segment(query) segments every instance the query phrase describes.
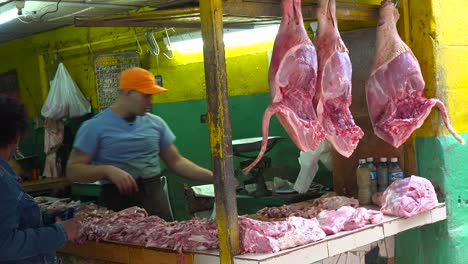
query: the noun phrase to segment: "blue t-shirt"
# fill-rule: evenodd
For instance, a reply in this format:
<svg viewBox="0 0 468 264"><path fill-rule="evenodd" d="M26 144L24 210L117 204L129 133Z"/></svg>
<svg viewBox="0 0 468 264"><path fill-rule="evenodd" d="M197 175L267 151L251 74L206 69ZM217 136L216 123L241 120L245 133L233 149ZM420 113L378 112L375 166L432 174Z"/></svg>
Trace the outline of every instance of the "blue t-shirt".
<svg viewBox="0 0 468 264"><path fill-rule="evenodd" d="M135 178L147 178L155 176L161 173L160 159L159 155L160 151L170 146L175 140L175 136L164 120L158 116L147 112L144 116L137 116L134 121L130 123L118 115L117 115L109 107L93 118L84 122L78 131L75 138L74 147L90 156L94 164L99 165L113 165L127 172Z"/></svg>

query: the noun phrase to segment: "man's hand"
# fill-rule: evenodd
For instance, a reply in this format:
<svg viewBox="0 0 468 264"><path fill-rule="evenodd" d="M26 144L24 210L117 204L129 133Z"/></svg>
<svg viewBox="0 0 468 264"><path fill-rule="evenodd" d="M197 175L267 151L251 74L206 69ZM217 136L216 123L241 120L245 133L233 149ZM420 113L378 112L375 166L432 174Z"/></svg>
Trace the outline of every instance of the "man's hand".
<svg viewBox="0 0 468 264"><path fill-rule="evenodd" d="M118 189L121 194L123 194L128 195L138 191L138 186L134 178L126 172L123 170L114 166L108 165L110 166L106 166L106 173L107 179L114 183Z"/></svg>

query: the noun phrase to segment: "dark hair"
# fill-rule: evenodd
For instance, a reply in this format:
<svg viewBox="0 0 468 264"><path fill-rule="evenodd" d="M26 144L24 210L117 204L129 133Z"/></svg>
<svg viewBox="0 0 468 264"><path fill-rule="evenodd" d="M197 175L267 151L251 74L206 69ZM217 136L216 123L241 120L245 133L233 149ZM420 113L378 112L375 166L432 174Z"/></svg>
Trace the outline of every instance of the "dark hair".
<svg viewBox="0 0 468 264"><path fill-rule="evenodd" d="M5 147L14 142L18 136L24 135L27 129L27 118L23 104L16 98L10 97L4 95L0 95L0 122L1 126L0 131L0 148Z"/></svg>

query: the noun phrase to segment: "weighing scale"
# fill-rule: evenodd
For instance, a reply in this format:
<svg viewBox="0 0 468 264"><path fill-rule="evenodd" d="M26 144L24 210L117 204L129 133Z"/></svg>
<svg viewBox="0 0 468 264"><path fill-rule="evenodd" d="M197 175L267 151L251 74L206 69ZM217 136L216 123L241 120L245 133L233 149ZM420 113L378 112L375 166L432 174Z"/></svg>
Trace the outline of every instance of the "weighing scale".
<svg viewBox="0 0 468 264"><path fill-rule="evenodd" d="M271 158L266 155L276 144L285 138L278 136L269 136L268 139L267 148L263 157L257 164L250 172L252 179L244 181L244 185L249 184L256 183L256 189L252 196L258 197L262 197L271 195L271 191L267 190L263 174L265 170L271 167ZM259 152L261 148L262 142L262 137L256 137L252 138L247 138L234 140L232 141L233 155L245 159L240 162L240 170L241 170L247 167L256 159L257 155L253 156L248 155L247 153L254 152Z"/></svg>

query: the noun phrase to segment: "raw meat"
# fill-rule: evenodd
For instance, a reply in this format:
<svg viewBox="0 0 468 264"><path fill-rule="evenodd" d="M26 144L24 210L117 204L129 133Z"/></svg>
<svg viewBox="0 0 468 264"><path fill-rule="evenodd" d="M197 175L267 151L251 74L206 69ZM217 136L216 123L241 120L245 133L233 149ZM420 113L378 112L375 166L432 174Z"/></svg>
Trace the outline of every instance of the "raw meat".
<svg viewBox="0 0 468 264"><path fill-rule="evenodd" d="M351 89L352 67L347 48L344 44L339 34L335 11L335 0L320 0L318 4L317 15L318 22L317 39L316 45L318 61L317 92L314 100L317 102L317 113L318 119L325 131L326 138L338 153L346 157L350 157L364 134L360 127L356 125L349 109L352 100Z"/></svg>
<svg viewBox="0 0 468 264"><path fill-rule="evenodd" d="M324 230L327 235L335 234L342 230L343 230L345 222L346 222L352 217L356 210L355 208L348 206L344 206L337 210L325 210L320 213L317 217L321 228Z"/></svg>
<svg viewBox="0 0 468 264"><path fill-rule="evenodd" d="M320 208L330 210L335 210L340 208L343 206L350 206L356 208L359 206L359 201L356 199L343 196L337 196L335 192L330 192L317 199L314 201L314 205Z"/></svg>
<svg viewBox="0 0 468 264"><path fill-rule="evenodd" d="M314 218L320 213L322 209L318 207L308 206L304 204L299 203L297 204L284 205L280 207L266 207L258 211L256 214L264 216L268 218L284 218L294 216L306 218Z"/></svg>
<svg viewBox="0 0 468 264"><path fill-rule="evenodd" d="M277 252L281 250L317 241L323 239L326 235L320 227L316 218L308 219L297 217L290 217L283 221L266 222L255 220L245 217L240 217L239 222L241 245L242 253L252 252L253 253L270 253Z"/></svg>
<svg viewBox="0 0 468 264"><path fill-rule="evenodd" d="M62 167L60 163L60 158L57 157L57 152L63 143L64 135L64 123L60 120L56 120L45 118L44 123L44 152L46 156L43 173L42 172L43 176L52 178L56 178L62 176Z"/></svg>
<svg viewBox="0 0 468 264"><path fill-rule="evenodd" d="M382 202L383 192L377 192L372 195L372 203L380 207L382 206Z"/></svg>
<svg viewBox="0 0 468 264"><path fill-rule="evenodd" d="M341 196L337 196L337 194L333 192L329 192L314 200L313 200L290 204L279 207L267 207L259 210L256 214L264 216L270 218L284 218L292 216L307 218L313 218L317 216L322 210L335 210L347 205L353 207L358 207L359 203L357 199Z"/></svg>
<svg viewBox="0 0 468 264"><path fill-rule="evenodd" d="M218 236L216 224L214 220L193 218L192 220L177 222L165 222L164 226L153 228L153 232L150 232L145 247L170 248L181 251L205 250L218 248Z"/></svg>
<svg viewBox="0 0 468 264"><path fill-rule="evenodd" d="M439 99L433 98L429 99L424 97L423 90L425 85L418 62L411 50L401 39L397 31L396 24L399 17L398 11L390 0L383 0L380 9L380 18L377 30L377 44L375 60L371 74L366 86L368 108L375 134L382 139L395 147L399 147L409 138L413 131L421 126L434 106L439 109L446 127L457 140L464 144L464 140L454 131L451 125L444 105Z"/></svg>
<svg viewBox="0 0 468 264"><path fill-rule="evenodd" d="M325 136L324 131L317 118L313 105L313 100L316 91L317 59L315 48L308 36L304 27L300 0L282 0L282 20L275 41L269 71L269 86L271 98L271 103L265 111L262 124L262 133L263 137L262 146L257 158L252 164L242 171L245 175L262 159L267 147L269 122L274 113L279 121L298 148L305 152L316 149Z"/></svg>
<svg viewBox="0 0 468 264"><path fill-rule="evenodd" d="M138 207L132 207L116 213L106 214L101 218L97 217L89 218L84 216L82 211L81 216L85 220L80 231L82 237L80 241L89 240L101 240L121 242L150 247L167 248L182 251L205 250L218 248L218 240L216 224L212 219L200 219L194 218L188 221L174 222L167 222L157 216L148 216L145 210Z"/></svg>
<svg viewBox="0 0 468 264"><path fill-rule="evenodd" d="M421 177L412 175L410 178L399 179L392 183L386 190L383 195L382 201L383 203L381 210L384 214L393 215L407 218L429 210L435 207L438 202L434 188L430 181Z"/></svg>
<svg viewBox="0 0 468 264"><path fill-rule="evenodd" d="M383 220L383 216L382 212L373 210L369 210L365 208L361 207L358 207L354 212L352 216L345 222L342 229L348 231L360 228L368 224L375 224L379 223Z"/></svg>

